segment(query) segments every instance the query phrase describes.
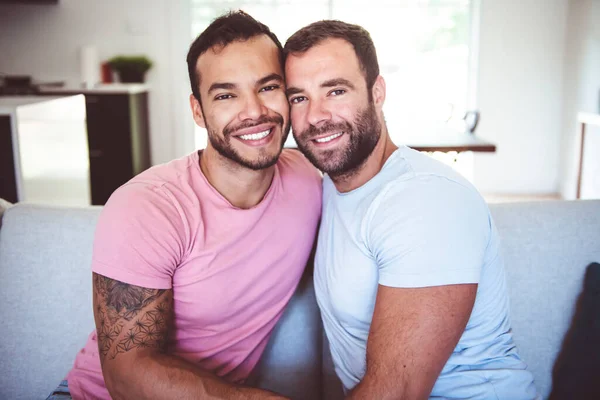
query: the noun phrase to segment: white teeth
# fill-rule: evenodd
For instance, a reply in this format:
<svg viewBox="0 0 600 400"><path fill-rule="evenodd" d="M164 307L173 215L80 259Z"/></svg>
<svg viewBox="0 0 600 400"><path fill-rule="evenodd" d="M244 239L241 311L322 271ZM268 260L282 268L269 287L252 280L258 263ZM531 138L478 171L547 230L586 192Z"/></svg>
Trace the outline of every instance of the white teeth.
<svg viewBox="0 0 600 400"><path fill-rule="evenodd" d="M244 140L259 140L264 138L269 135L269 134L271 130L269 129L266 130L258 133L243 135L241 135L238 137Z"/></svg>
<svg viewBox="0 0 600 400"><path fill-rule="evenodd" d="M315 139L315 141L319 143L323 143L328 142L339 137L343 134L343 132L339 132L341 133L334 134L330 136L318 139Z"/></svg>

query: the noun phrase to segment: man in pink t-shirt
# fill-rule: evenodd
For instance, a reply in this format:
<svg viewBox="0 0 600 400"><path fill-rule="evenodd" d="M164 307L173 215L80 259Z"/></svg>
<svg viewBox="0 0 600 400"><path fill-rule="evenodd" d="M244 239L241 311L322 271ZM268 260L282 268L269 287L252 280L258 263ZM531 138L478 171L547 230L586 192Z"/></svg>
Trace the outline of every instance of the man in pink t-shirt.
<svg viewBox="0 0 600 400"><path fill-rule="evenodd" d="M190 101L195 122L207 129L209 141L206 149L145 171L117 190L108 201L98 222L93 251L93 282L95 330L79 353L67 378L69 390L74 399L217 398L282 398L276 394L244 385L245 380L257 363L276 324L299 282L313 245L321 209L321 177L300 152L282 149L289 130L289 110L284 90L281 44L268 28L243 12L234 12L215 20L192 44L187 59L192 89Z"/></svg>

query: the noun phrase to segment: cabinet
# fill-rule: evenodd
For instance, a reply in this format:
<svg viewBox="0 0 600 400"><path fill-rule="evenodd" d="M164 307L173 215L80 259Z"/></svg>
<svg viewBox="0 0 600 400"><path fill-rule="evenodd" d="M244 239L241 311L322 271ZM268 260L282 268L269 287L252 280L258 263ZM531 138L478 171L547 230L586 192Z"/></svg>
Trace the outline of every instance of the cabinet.
<svg viewBox="0 0 600 400"><path fill-rule="evenodd" d="M81 95L67 96L43 96L28 95L24 96L0 96L0 196L11 202L26 202L40 204L71 206L83 206L91 204L91 192L89 174L89 158L86 119L85 97Z"/></svg>
<svg viewBox="0 0 600 400"><path fill-rule="evenodd" d="M48 89L34 96L12 97L0 97L0 196L11 202L22 201L23 183L19 184L19 173L20 160L13 150L20 148L15 143L15 120L17 107L26 107L30 103L40 103L53 99L65 99L70 96L83 94L85 102L85 112L81 106L81 114L85 113L89 159L89 175L90 197L92 205L104 205L115 190L135 176L151 166L149 135L148 90L146 85L104 85L96 88L83 90L75 88L58 88ZM84 159L85 143L82 150L63 149L69 154L76 150ZM66 109L67 114L72 114L76 110ZM66 153L59 157L69 157Z"/></svg>
<svg viewBox="0 0 600 400"><path fill-rule="evenodd" d="M138 174L151 166L150 154L149 123L148 102L149 98L147 85L142 84L108 84L89 89L64 88L43 90L43 95L66 95L81 94L85 95L86 111L86 122L88 138L90 169L91 203L95 205L104 205L112 193L119 187Z"/></svg>
<svg viewBox="0 0 600 400"><path fill-rule="evenodd" d="M90 168L91 199L93 205L101 205L105 204L112 192L136 175L150 167L150 154L148 116L148 94L145 92L132 94L105 94L93 93L85 94Z"/></svg>

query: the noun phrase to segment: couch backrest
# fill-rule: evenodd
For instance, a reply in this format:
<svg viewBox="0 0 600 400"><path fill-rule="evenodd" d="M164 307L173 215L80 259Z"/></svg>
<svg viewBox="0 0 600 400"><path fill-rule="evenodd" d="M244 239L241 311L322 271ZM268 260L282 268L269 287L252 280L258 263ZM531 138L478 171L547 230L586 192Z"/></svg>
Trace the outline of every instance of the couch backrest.
<svg viewBox="0 0 600 400"><path fill-rule="evenodd" d="M515 342L521 355L534 375L538 390L545 399L551 391L552 368L573 315L577 298L581 292L585 269L592 261L600 262L600 201L556 201L552 202L492 205L491 210L501 237L510 299L510 310Z"/></svg>
<svg viewBox="0 0 600 400"><path fill-rule="evenodd" d="M2 319L0 326L0 352L2 359L0 366L0 399L45 399L64 377L72 365L75 355L83 346L88 335L93 329L90 265L93 233L100 208L70 209L49 208L36 206L16 205L5 212L0 233L0 312Z"/></svg>
<svg viewBox="0 0 600 400"><path fill-rule="evenodd" d="M0 232L0 314L4 320L0 327L0 354L4 355L0 368L0 398L23 399L44 399L71 368L74 357L93 328L91 310L91 278L90 267L93 232L100 208L65 209L17 204L6 212ZM551 369L571 319L576 299L581 290L584 270L589 263L600 260L600 201L577 201L493 205L491 209L502 239L511 306L511 317L515 340L520 352L535 377L538 389L546 398L551 388ZM303 281L276 329L256 372L257 384L300 399L322 398L330 400L342 398L339 383L332 368L331 360L321 334L321 327L311 279L308 275Z"/></svg>

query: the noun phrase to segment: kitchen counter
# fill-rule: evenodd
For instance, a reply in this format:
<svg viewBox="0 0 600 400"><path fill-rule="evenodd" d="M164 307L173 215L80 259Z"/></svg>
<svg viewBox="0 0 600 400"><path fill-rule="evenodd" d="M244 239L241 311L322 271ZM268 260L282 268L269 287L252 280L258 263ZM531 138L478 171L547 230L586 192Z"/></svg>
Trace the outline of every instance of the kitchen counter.
<svg viewBox="0 0 600 400"><path fill-rule="evenodd" d="M11 120L28 120L32 122L39 120L41 116L46 121L82 123L87 131L87 147L85 152L89 157L89 177L91 184L91 204L104 205L113 191L144 170L151 166L150 156L148 102L150 86L145 84L101 84L89 89L72 85L63 87L53 86L37 86L38 94L15 97L0 97L0 109L9 115L1 121L0 134L10 138L10 130L19 132L19 127L11 127ZM69 107L57 107L61 99L70 99L78 97L77 104L73 104ZM12 143L16 143L21 139L17 138ZM13 113L15 118L9 118ZM0 185L3 179L0 175ZM0 150L0 157L4 155Z"/></svg>
<svg viewBox="0 0 600 400"><path fill-rule="evenodd" d="M0 197L12 202L23 201L64 205L90 205L88 149L85 122L85 97L81 94L56 96L0 96Z"/></svg>
<svg viewBox="0 0 600 400"><path fill-rule="evenodd" d="M99 84L91 88L86 88L74 86L55 87L51 86L43 86L39 88L40 93L57 95L62 94L135 94L148 92L151 87L147 84L133 84L113 83L111 84Z"/></svg>
<svg viewBox="0 0 600 400"><path fill-rule="evenodd" d="M0 115L11 115L16 112L19 107L23 107L41 103L65 98L63 96L26 96L0 96Z"/></svg>

